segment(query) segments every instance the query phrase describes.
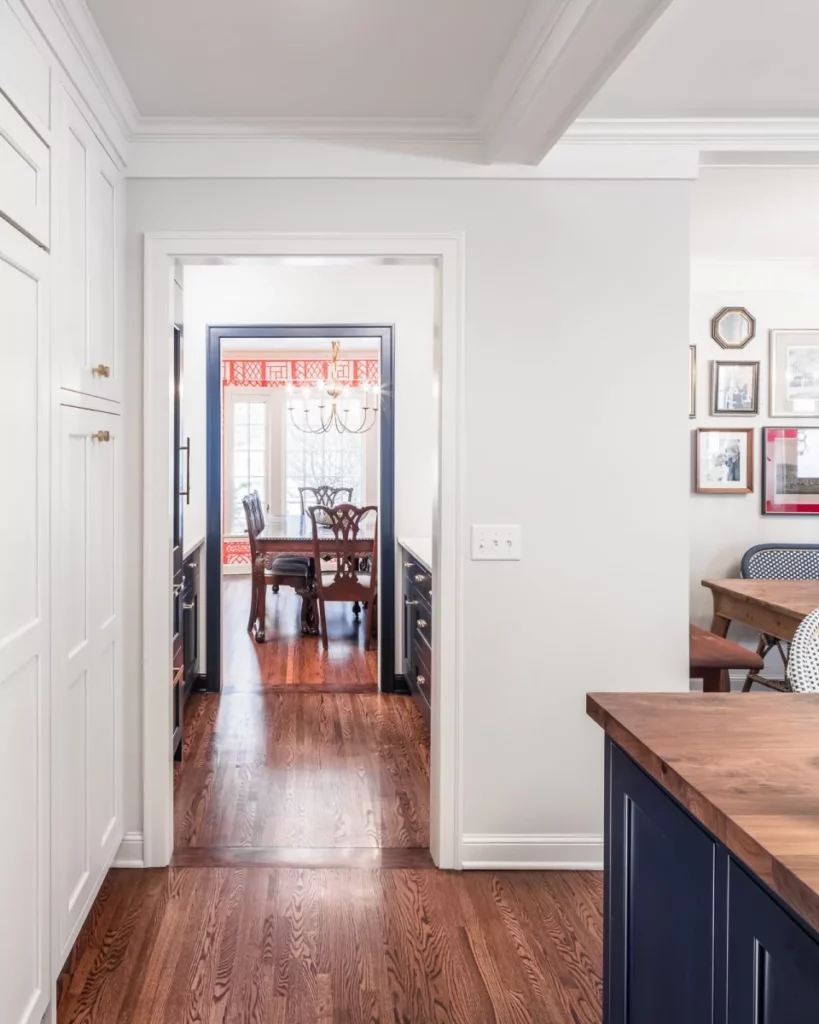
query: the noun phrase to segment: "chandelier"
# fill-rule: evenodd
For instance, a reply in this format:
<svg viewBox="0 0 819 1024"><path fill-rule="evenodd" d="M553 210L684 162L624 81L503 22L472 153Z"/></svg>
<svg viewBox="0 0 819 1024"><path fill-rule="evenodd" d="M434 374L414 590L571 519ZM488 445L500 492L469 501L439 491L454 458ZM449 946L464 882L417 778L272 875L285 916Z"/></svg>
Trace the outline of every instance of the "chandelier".
<svg viewBox="0 0 819 1024"><path fill-rule="evenodd" d="M371 429L378 421L379 401L379 387L366 382L360 385L353 385L339 378L338 363L340 345L339 341L334 340L326 378L321 377L313 383L288 381L286 387L288 394L288 412L293 426L300 431L311 434L323 434L335 429L339 433L361 434ZM363 403L350 395L353 390L363 392ZM295 384L300 392L301 404L296 399ZM312 393L315 387L315 399Z"/></svg>

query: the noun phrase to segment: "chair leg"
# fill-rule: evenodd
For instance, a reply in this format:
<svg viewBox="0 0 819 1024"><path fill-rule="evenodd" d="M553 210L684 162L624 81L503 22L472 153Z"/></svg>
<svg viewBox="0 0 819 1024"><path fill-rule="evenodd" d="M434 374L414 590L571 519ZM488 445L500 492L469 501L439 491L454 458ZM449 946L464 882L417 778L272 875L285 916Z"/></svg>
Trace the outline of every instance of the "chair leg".
<svg viewBox="0 0 819 1024"><path fill-rule="evenodd" d="M326 607L323 599L317 597L316 602L318 607L320 624L320 631L325 650L327 650L329 645L327 630L326 613Z"/></svg>
<svg viewBox="0 0 819 1024"><path fill-rule="evenodd" d="M373 636L375 620L375 607L377 602L373 600L366 603L365 630L365 650L369 651L371 647L371 640Z"/></svg>

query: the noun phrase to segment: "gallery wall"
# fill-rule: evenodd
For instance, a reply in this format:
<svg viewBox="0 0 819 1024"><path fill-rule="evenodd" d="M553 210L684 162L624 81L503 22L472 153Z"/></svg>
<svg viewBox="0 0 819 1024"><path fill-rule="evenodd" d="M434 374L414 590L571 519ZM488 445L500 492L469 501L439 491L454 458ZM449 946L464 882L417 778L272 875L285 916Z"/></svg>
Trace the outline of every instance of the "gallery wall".
<svg viewBox="0 0 819 1024"><path fill-rule="evenodd" d="M462 857L475 864L600 864L602 859L603 738L584 713L586 692L592 690L680 690L687 684L688 445L687 394L690 181L520 181L168 179L129 181L129 381L135 446L141 434L143 232L152 230L411 233L461 232L465 250L463 405L461 448L461 660ZM519 562L470 561L468 530L473 523L521 524L523 556ZM140 538L141 449L129 459L127 536ZM139 831L142 818L139 748L135 741L127 775L129 828ZM140 637L141 575L129 576L129 619ZM127 680L129 728L140 735L139 677Z"/></svg>
<svg viewBox="0 0 819 1024"><path fill-rule="evenodd" d="M711 622L711 593L701 586L701 579L738 576L741 555L754 544L770 542L819 542L819 518L812 515L762 515L762 430L764 426L819 425L819 419L770 417L770 381L769 330L819 328L819 168L705 169L695 186L693 207L690 341L697 346L697 418L689 421L690 427L753 427L755 455L754 494L742 495L691 494L690 604L692 621L706 627ZM759 416L711 416L711 376L713 360L760 361ZM756 337L741 350L723 350L710 338L710 319L725 306L745 306L756 319ZM756 635L735 625L730 636L753 647Z"/></svg>

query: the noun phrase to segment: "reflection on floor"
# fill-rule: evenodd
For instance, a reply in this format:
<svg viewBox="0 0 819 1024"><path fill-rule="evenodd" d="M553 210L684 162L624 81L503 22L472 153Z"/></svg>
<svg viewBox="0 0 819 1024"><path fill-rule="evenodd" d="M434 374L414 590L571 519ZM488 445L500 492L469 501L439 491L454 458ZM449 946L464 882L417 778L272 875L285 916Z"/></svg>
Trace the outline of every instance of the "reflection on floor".
<svg viewBox="0 0 819 1024"><path fill-rule="evenodd" d="M59 1007L58 1024L384 1024L599 1024L601 1018L602 876L578 872L478 872L313 870L258 868L232 869L184 868L109 872L90 924L90 936Z"/></svg>
<svg viewBox="0 0 819 1024"><path fill-rule="evenodd" d="M410 697L398 695L285 693L279 692L193 695L186 705L182 762L175 769L175 851L197 848L215 858L214 848L239 847L246 851L275 847L325 849L330 848L427 847L429 814L429 751L427 730ZM281 861L282 854L270 854L270 860Z"/></svg>
<svg viewBox="0 0 819 1024"><path fill-rule="evenodd" d="M329 650L325 650L319 637L302 635L300 631L300 598L289 588L283 588L277 595L268 590L266 604L266 642L258 645L246 628L250 599L250 579L246 576L228 576L223 583L223 603L224 693L295 689L326 691L377 692L378 654L375 644L369 652L364 649L364 614L356 620L350 603L333 602L327 605Z"/></svg>

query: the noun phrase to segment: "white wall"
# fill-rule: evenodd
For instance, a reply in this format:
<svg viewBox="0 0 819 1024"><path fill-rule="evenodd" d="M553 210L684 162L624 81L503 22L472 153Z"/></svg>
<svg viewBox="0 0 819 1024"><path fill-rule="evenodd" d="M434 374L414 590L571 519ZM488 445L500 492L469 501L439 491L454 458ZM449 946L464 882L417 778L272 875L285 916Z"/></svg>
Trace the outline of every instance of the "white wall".
<svg viewBox="0 0 819 1024"><path fill-rule="evenodd" d="M316 266L206 266L186 268L184 286L185 367L184 424L192 444L191 471L193 499L185 514L185 548L205 534L205 333L207 325L242 324L393 324L395 328L395 382L396 535L429 536L431 531L434 473L434 440L432 378L435 273L431 266L373 265Z"/></svg>
<svg viewBox="0 0 819 1024"><path fill-rule="evenodd" d="M687 687L688 444L687 389L689 274L689 183L681 181L434 181L232 180L129 181L129 378L135 425L130 464L127 537L141 537L141 461L139 430L142 378L142 248L140 231L190 229L301 232L465 232L466 246L463 523L521 523L524 559L516 563L463 562L463 829L473 840L471 860L482 857L485 837L501 837L492 857L521 854L515 837L529 836L523 858L573 857L573 836L600 837L602 829L602 735L584 715L585 692L596 689L668 690ZM129 658L132 743L128 829L141 825L138 737L140 726L138 658ZM142 634L137 550L127 573L132 642ZM595 843L577 853L578 860L600 857Z"/></svg>
<svg viewBox="0 0 819 1024"><path fill-rule="evenodd" d="M697 419L688 421L690 428L721 425L753 427L755 451L755 489L752 495L691 495L690 603L692 620L707 627L712 613L711 593L701 586L701 579L737 576L742 553L755 544L767 542L819 542L819 526L814 516L774 516L761 514L762 459L762 427L770 424L787 425L792 420L769 417L769 330L776 328L819 328L819 169L811 168L705 169L695 186L692 221L693 246L690 341L698 350ZM711 415L711 365L713 361L735 359L760 361L760 416L732 417ZM710 319L720 308L731 305L746 306L756 319L756 337L742 350L722 350L710 337ZM730 637L754 646L755 633L735 625Z"/></svg>

